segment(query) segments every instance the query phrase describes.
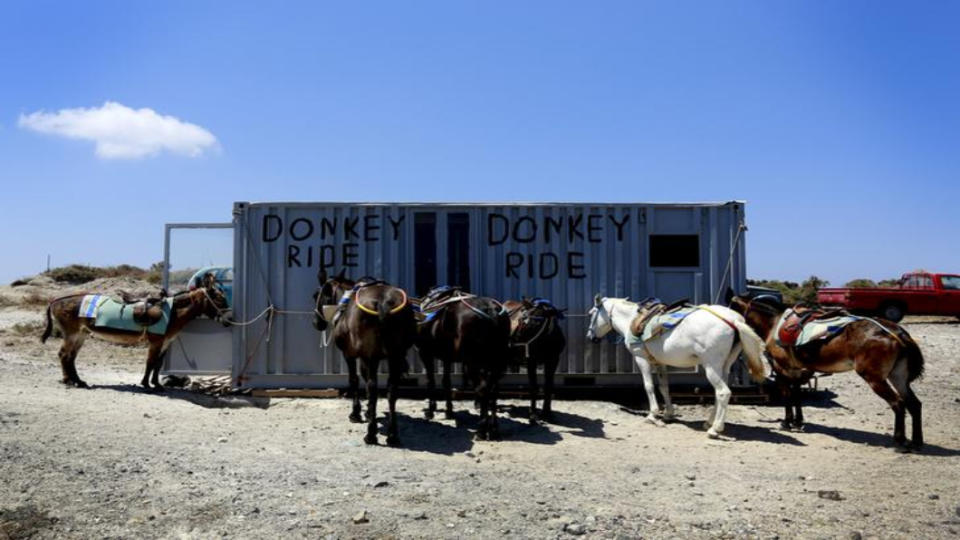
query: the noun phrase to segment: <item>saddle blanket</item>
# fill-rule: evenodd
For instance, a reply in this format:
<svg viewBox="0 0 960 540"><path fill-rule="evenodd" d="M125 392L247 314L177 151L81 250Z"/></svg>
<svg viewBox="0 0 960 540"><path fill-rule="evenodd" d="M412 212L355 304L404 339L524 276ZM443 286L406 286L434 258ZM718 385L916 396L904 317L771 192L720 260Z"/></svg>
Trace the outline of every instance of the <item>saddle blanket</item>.
<svg viewBox="0 0 960 540"><path fill-rule="evenodd" d="M133 304L127 305L103 295L96 294L83 296L78 315L82 317L95 319L94 326L98 328L105 328L140 333L144 331L144 327L133 320ZM167 298L162 303L163 316L161 320L145 329L148 333L162 335L166 333L173 302L173 298Z"/></svg>
<svg viewBox="0 0 960 540"><path fill-rule="evenodd" d="M817 340L826 340L833 337L851 323L863 319L860 317L849 315L841 316L824 319L817 319L804 324L795 342L791 346L799 347L810 343ZM786 319L782 316L774 331L777 338L778 343L783 346L779 339L780 329Z"/></svg>
<svg viewBox="0 0 960 540"><path fill-rule="evenodd" d="M673 311L654 316L647 322L640 337L642 341L646 342L659 336L664 333L673 329L678 325L690 314L699 309L697 306L685 306Z"/></svg>

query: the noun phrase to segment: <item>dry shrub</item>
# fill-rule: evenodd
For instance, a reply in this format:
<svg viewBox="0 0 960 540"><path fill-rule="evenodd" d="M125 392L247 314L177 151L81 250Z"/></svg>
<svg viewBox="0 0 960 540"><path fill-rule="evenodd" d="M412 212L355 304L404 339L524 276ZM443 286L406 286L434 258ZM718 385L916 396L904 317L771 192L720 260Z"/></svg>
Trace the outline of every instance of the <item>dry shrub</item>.
<svg viewBox="0 0 960 540"><path fill-rule="evenodd" d="M0 295L0 308L14 306L18 304L14 299L4 295Z"/></svg>
<svg viewBox="0 0 960 540"><path fill-rule="evenodd" d="M8 332L18 335L23 336L41 333L44 327L44 324L40 322L20 322L8 328Z"/></svg>

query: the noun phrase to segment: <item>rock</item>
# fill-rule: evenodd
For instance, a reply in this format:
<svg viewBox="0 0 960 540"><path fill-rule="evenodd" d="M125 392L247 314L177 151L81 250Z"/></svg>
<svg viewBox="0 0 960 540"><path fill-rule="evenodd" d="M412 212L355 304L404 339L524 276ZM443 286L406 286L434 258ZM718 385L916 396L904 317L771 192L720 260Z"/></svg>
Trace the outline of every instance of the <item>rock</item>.
<svg viewBox="0 0 960 540"><path fill-rule="evenodd" d="M476 456L477 455L472 452L468 451L464 453L464 456L470 458L475 458Z"/></svg>
<svg viewBox="0 0 960 540"><path fill-rule="evenodd" d="M427 516L424 511L419 511L412 516L414 520L424 520L428 519Z"/></svg>
<svg viewBox="0 0 960 540"><path fill-rule="evenodd" d="M696 476L693 474L686 474L685 477L688 480L692 481L696 479Z"/></svg>
<svg viewBox="0 0 960 540"><path fill-rule="evenodd" d="M221 437L217 439L218 444L219 443L224 443L228 442L228 439L225 437Z"/></svg>
<svg viewBox="0 0 960 540"><path fill-rule="evenodd" d="M862 540L862 533L858 531L853 531L848 534L847 538L850 540Z"/></svg>
<svg viewBox="0 0 960 540"><path fill-rule="evenodd" d="M571 523L564 526L564 531L572 535L576 535L578 536L587 533L585 525L578 523Z"/></svg>
<svg viewBox="0 0 960 540"><path fill-rule="evenodd" d="M938 494L930 494L929 496L928 494L928 499L933 500L939 500L940 498Z"/></svg>
<svg viewBox="0 0 960 540"><path fill-rule="evenodd" d="M834 490L818 490L817 494L819 498L828 500L839 501L843 499L838 491Z"/></svg>
<svg viewBox="0 0 960 540"><path fill-rule="evenodd" d="M369 521L368 516L366 510L362 510L354 515L352 519L353 523L357 524L368 523Z"/></svg>
<svg viewBox="0 0 960 540"><path fill-rule="evenodd" d="M379 488L386 487L390 485L388 481L382 480L377 482L372 486L375 488Z"/></svg>

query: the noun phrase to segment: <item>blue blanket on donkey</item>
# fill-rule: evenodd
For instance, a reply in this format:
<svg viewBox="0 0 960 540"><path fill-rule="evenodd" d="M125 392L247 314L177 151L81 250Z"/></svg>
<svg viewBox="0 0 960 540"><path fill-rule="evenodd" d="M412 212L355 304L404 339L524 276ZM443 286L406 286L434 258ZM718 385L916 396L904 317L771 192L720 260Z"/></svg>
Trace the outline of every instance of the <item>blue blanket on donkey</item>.
<svg viewBox="0 0 960 540"><path fill-rule="evenodd" d="M697 306L685 306L678 309L652 317L645 325L642 334L641 339L645 342L655 338L673 329L678 325L690 314L699 309Z"/></svg>
<svg viewBox="0 0 960 540"><path fill-rule="evenodd" d="M165 334L170 320L170 314L172 309L173 299L169 297L162 302L163 318L158 322L146 328L133 320L133 305L127 305L102 295L87 295L83 298L78 315L84 318L93 318L95 327L139 333L146 331L151 334L161 335Z"/></svg>

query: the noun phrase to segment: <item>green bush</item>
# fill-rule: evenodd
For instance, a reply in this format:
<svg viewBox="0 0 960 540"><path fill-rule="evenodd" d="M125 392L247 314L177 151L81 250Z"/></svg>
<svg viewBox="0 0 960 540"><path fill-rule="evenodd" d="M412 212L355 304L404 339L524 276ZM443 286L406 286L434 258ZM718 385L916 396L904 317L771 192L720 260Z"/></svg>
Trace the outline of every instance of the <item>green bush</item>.
<svg viewBox="0 0 960 540"><path fill-rule="evenodd" d="M784 303L788 305L793 305L799 303L815 303L817 290L828 285L830 283L815 276L810 276L808 279L801 283L787 281L773 280L747 280L748 285L753 285L771 288L779 291L783 296Z"/></svg>
<svg viewBox="0 0 960 540"><path fill-rule="evenodd" d="M44 273L55 281L60 283L79 284L85 283L93 280L102 277L102 270L100 269L84 265L73 264L68 266L55 268Z"/></svg>

